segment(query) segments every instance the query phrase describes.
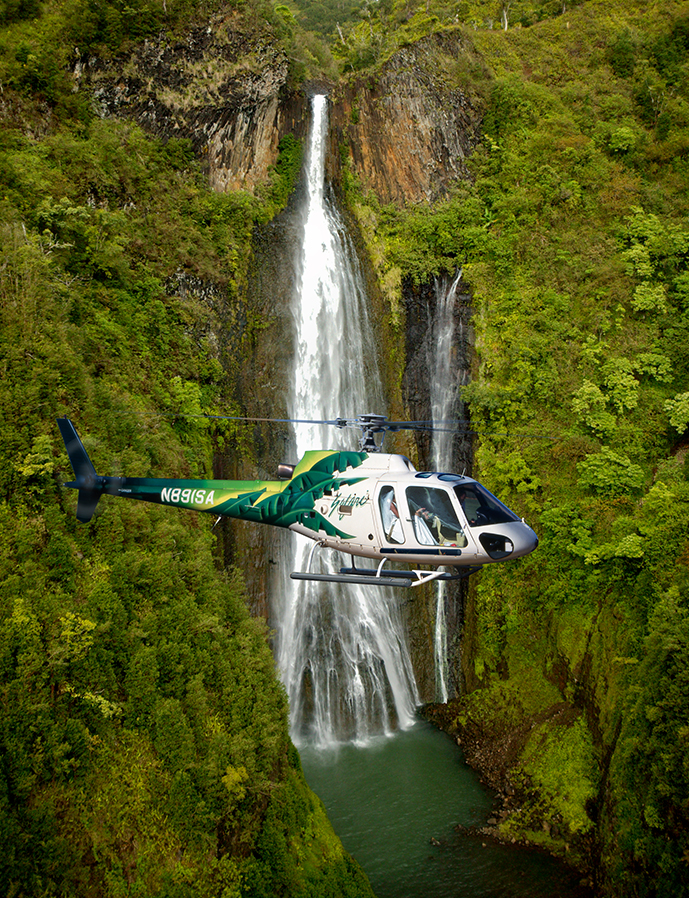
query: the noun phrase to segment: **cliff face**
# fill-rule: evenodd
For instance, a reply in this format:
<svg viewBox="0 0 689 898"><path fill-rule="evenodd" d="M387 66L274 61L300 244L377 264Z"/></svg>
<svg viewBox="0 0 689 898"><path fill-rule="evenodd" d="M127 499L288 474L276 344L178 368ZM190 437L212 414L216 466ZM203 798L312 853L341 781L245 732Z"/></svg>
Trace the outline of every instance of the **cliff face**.
<svg viewBox="0 0 689 898"><path fill-rule="evenodd" d="M288 133L304 139L310 122L306 92L290 87L288 55L263 32L252 32L246 21L227 14L174 40L163 34L136 47L124 64L92 59L74 75L91 92L100 115L131 118L157 137L189 139L206 168L211 186L218 191L253 190L266 181L277 158L279 140ZM432 35L394 54L376 76L358 77L331 90L331 147L327 174L336 185L342 176L342 146L347 147L348 163L366 189L372 189L383 202L424 202L439 199L455 180L467 177L466 161L479 137L482 103L468 72L479 66L471 49L459 34ZM284 418L284 385L290 373L290 343L284 339L292 325L288 311L293 279L293 217L288 208L279 218L256 233L251 279L240 302L240 316L262 322L252 346L242 343L247 327L225 316L212 340L225 364L241 355L236 387L247 415ZM427 344L415 336L427 328L433 291L431 285L420 297L408 291L405 300L407 366L401 390L393 385L387 403L401 415L428 417ZM285 552L278 536L235 525L219 528L225 556L241 566L246 578L253 612L269 618L268 592L273 567ZM253 432L254 461L217 457L215 476L273 476L279 461L289 461L287 433L270 430ZM429 701L435 696L432 640L433 596L420 594L409 614L410 639L421 694ZM457 596L450 616L457 632L462 603ZM195 292L213 290L213 285L196 285ZM422 459L430 447L418 445ZM462 457L459 469L471 467ZM384 309L373 318L386 318Z"/></svg>
<svg viewBox="0 0 689 898"><path fill-rule="evenodd" d="M442 196L455 179L467 177L466 160L479 139L482 101L464 76L476 64L472 51L458 33L446 33L429 36L393 55L375 76L360 76L337 88L333 95L332 126L333 149L347 148L349 162L365 190L373 190L382 202L433 202ZM339 160L340 154L335 151L333 158Z"/></svg>
<svg viewBox="0 0 689 898"><path fill-rule="evenodd" d="M137 47L125 63L115 66L101 60L91 60L76 76L91 88L99 114L132 118L158 137L190 138L196 154L205 160L211 185L219 191L242 189L252 190L267 179L270 166L276 161L279 141L286 134L302 135L306 118L303 94L289 87L289 64L286 54L265 35L249 31L234 17L213 19L208 25L191 30L182 39L172 40L164 34Z"/></svg>

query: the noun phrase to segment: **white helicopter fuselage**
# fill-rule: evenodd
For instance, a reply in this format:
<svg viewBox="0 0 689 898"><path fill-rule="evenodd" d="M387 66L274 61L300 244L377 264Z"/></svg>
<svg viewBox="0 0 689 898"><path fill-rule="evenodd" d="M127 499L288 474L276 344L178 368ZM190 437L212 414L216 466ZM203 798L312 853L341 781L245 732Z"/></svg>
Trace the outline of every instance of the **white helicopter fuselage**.
<svg viewBox="0 0 689 898"><path fill-rule="evenodd" d="M405 456L372 452L356 470L356 483L343 482L337 490L328 491L314 503L318 514L346 535L329 535L322 529L311 529L302 523L294 523L289 528L316 541L319 545L377 561L384 560L433 566L470 567L522 557L537 548L538 540L533 530L476 481L469 477L438 472L418 472Z"/></svg>

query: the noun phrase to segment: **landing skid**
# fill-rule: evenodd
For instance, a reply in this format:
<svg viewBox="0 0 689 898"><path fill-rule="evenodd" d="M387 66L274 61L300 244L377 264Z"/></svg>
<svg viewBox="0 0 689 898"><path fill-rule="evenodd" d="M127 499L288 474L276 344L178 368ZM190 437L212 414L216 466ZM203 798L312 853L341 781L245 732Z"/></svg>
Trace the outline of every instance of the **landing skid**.
<svg viewBox="0 0 689 898"><path fill-rule="evenodd" d="M399 578L393 585L418 586L431 581L452 581L464 579L471 574L480 570L482 566L465 567L461 572L453 573L445 571L427 571L415 569L408 571L385 571L385 578ZM340 568L340 574L346 577L355 573L370 575L377 575L375 570L352 568Z"/></svg>
<svg viewBox="0 0 689 898"><path fill-rule="evenodd" d="M294 572L290 575L292 579L301 580L345 583L365 585L388 586L397 586L408 587L417 584L413 584L408 572L394 572L405 575L399 578L388 576L376 576L374 571L362 571L355 574L348 573L332 574L320 574L304 572Z"/></svg>
<svg viewBox="0 0 689 898"><path fill-rule="evenodd" d="M311 573L310 568L315 549L324 544L316 541L310 552L306 572L291 572L291 579L324 582L332 582L382 586L413 587L437 580L442 581L449 581L460 580L481 569L481 565L463 568L460 572L452 573L440 570L428 571L415 569L409 571L387 570L383 571L383 567L388 559L382 559L377 569L358 568L354 565L349 568L345 567L341 568L339 573L325 574Z"/></svg>

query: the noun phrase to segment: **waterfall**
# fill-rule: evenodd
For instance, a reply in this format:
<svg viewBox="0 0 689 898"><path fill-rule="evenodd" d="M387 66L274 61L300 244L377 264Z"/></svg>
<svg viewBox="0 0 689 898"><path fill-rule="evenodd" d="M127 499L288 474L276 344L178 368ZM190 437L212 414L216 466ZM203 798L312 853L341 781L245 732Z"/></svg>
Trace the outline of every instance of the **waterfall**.
<svg viewBox="0 0 689 898"><path fill-rule="evenodd" d="M435 286L435 313L432 324L428 363L432 376L430 380L430 397L432 421L436 424L456 419L460 410L460 386L468 380L467 364L458 358L457 347L464 344L463 334L456 334L455 319L455 308L458 287L462 276L461 269L449 284L446 279L437 280ZM446 607L448 593L447 584L441 581L437 585L434 636L435 686L436 701L446 703L449 697L448 678L448 649ZM433 432L431 447L432 466L436 471L452 470L454 434L441 430ZM460 321L458 327L463 330L465 324Z"/></svg>
<svg viewBox="0 0 689 898"><path fill-rule="evenodd" d="M277 663L289 698L292 739L299 744L326 745L344 741L364 742L374 736L412 725L419 701L398 597L393 590L290 580L287 574L280 587L276 645ZM327 97L317 94L312 101L312 122L306 159L306 177L301 246L292 311L296 336L292 390L287 405L293 419L332 419L338 416L352 417L383 408L383 395L369 323L363 279L356 254L336 208L327 195L325 180L325 154L328 123ZM356 435L326 425L295 425L295 458L314 448L356 448ZM304 570L312 542L291 534L291 570ZM322 563L337 568L343 561L327 549Z"/></svg>

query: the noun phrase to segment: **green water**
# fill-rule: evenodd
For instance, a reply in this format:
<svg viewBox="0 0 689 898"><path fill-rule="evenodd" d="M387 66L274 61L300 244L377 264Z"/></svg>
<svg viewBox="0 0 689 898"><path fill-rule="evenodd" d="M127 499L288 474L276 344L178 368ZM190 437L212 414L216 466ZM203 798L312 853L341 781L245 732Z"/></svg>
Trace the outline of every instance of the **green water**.
<svg viewBox="0 0 689 898"><path fill-rule="evenodd" d="M545 855L516 847L500 845L454 829L484 824L493 807L493 798L468 767L454 741L421 720L409 730L364 746L346 745L327 750L299 749L308 783L324 803L333 826L348 851L361 863L378 898L573 898L591 894L578 886L580 878Z"/></svg>

